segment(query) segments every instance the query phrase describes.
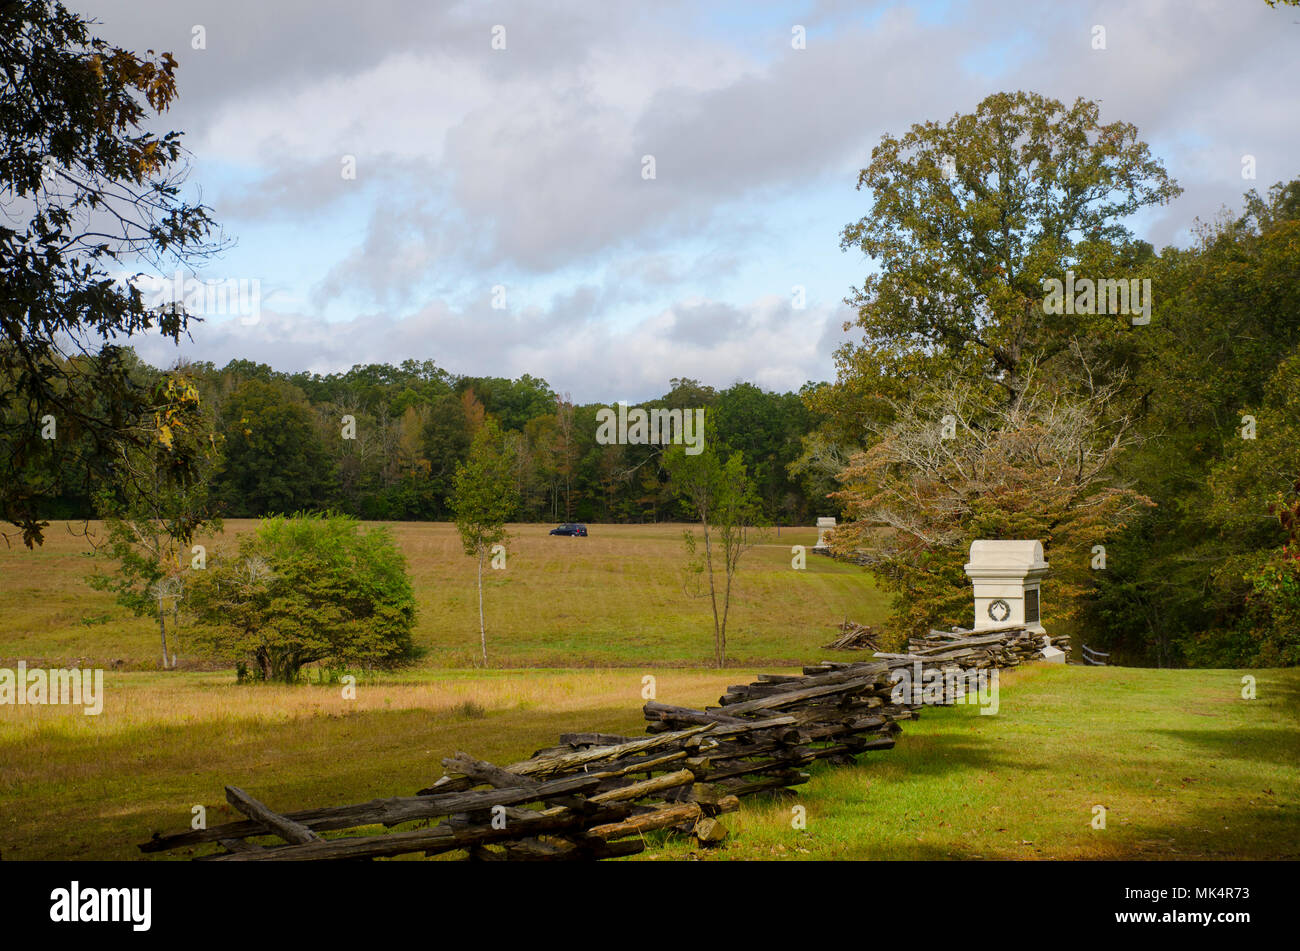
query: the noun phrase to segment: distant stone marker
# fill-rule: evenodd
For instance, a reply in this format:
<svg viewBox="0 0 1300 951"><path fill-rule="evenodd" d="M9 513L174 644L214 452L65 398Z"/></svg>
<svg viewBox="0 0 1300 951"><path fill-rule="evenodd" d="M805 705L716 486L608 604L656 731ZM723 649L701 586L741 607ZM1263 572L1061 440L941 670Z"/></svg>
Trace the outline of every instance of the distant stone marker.
<svg viewBox="0 0 1300 951"><path fill-rule="evenodd" d="M818 551L825 552L829 551L829 546L825 540L825 533L829 530L836 528L836 519L833 517L818 517L816 525L818 532L818 538L813 550Z"/></svg>

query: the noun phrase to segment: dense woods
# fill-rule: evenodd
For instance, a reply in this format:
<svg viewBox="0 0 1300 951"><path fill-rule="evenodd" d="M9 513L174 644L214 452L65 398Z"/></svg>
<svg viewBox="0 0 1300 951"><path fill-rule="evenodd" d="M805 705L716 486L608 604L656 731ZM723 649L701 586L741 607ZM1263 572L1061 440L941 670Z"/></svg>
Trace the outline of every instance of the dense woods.
<svg viewBox="0 0 1300 951"><path fill-rule="evenodd" d="M1043 541L1054 578L1044 617L1054 631L1082 633L1092 647L1114 651L1121 663L1221 666L1300 663L1300 551L1296 544L1300 328L1300 180L1245 195L1242 209L1192 223L1191 247L1156 250L1129 232L1123 220L1142 207L1164 204L1180 191L1127 122L1100 123L1098 105L1082 99L1070 106L1029 93L991 95L970 115L916 125L902 138L884 137L859 181L873 196L872 214L845 228L842 242L880 263L852 296L863 338L840 349L836 383L807 393L809 405L825 414L814 448L836 468L851 523L834 540L839 551L876 548L872 571L896 596L892 627L915 636L961 612L968 596L962 565L976 538L1035 538ZM1065 281L1070 306L1050 306Z"/></svg>
<svg viewBox="0 0 1300 951"><path fill-rule="evenodd" d="M455 468L468 459L472 442L490 418L510 448L518 504L512 520L635 522L681 520L689 515L670 493L662 463L663 445L599 445L595 412L610 403L576 405L542 380L526 375L515 380L454 375L428 360L356 367L338 374L288 373L242 359L220 368L201 362L164 372L135 360L133 374L143 388L180 373L199 389L222 457L208 476L214 512L227 518L330 509L368 520L450 520ZM742 452L768 519L800 525L837 507L822 497L830 482L789 472L818 418L795 393L775 394L744 382L720 391L687 379L674 379L664 397L636 405L648 408L707 409L711 436L724 448ZM68 466L59 470L42 507L44 517L72 518L95 515L84 473Z"/></svg>

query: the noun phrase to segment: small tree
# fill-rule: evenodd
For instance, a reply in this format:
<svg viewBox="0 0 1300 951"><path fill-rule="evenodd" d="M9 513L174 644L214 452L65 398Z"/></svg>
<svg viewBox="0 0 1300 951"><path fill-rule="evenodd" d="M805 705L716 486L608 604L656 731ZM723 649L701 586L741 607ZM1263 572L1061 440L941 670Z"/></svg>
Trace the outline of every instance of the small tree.
<svg viewBox="0 0 1300 951"><path fill-rule="evenodd" d="M220 530L220 522L208 510L208 489L217 454L211 419L203 412L197 387L187 375L178 371L161 379L155 388L172 409L157 418L159 442L147 450L127 445L121 446L114 484L104 488L96 495L96 507L105 524L106 539L94 543L97 552L119 562L116 574L93 573L89 580L93 588L115 592L118 602L138 616L157 615L164 670L173 665L180 615L180 605L184 594L187 551L196 533L208 529ZM170 478L167 471L176 454L193 461L189 476ZM172 648L169 653L167 617L170 612Z"/></svg>
<svg viewBox="0 0 1300 951"><path fill-rule="evenodd" d="M505 543L510 538L504 526L518 505L518 496L515 488L513 455L495 422L489 418L474 438L466 462L457 465L453 480L453 495L448 499L466 554L477 559L477 581L480 623L480 636L483 664L488 664L483 603L483 565L494 545Z"/></svg>
<svg viewBox="0 0 1300 951"><path fill-rule="evenodd" d="M693 533L686 531L686 545L694 569L707 575L713 615L715 663L720 668L725 667L727 626L732 585L741 555L753 543L751 533L761 522L757 495L746 470L742 453L731 452L724 463L716 449L712 432L706 431L705 448L696 455L687 454L683 445L672 445L664 452L663 465L669 476L670 486L682 499L693 516L698 519L703 529L704 553L702 562L696 562L696 545ZM720 593L715 575L720 560L724 580Z"/></svg>
<svg viewBox="0 0 1300 951"><path fill-rule="evenodd" d="M361 530L356 520L346 515L300 515L263 519L256 532L240 535L238 554L215 553L205 570L190 572L188 604L198 620L200 635L217 653L234 658L251 658L261 679L295 683L303 666L320 660L341 666L352 662L388 666L410 658L414 652L411 634L417 611L404 557L385 527Z"/></svg>

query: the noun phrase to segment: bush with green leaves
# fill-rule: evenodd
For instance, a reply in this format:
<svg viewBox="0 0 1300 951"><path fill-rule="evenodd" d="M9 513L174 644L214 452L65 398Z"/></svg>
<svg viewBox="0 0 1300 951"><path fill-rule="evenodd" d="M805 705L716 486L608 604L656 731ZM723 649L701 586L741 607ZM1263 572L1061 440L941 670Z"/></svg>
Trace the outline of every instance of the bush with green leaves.
<svg viewBox="0 0 1300 951"><path fill-rule="evenodd" d="M395 666L415 656L411 633L417 612L404 556L385 527L363 529L354 518L333 514L263 518L255 532L240 535L237 553L214 553L204 570L191 571L187 603L196 620L199 637L212 651L235 662L246 661L254 678L293 683L307 664L322 662L332 665Z"/></svg>

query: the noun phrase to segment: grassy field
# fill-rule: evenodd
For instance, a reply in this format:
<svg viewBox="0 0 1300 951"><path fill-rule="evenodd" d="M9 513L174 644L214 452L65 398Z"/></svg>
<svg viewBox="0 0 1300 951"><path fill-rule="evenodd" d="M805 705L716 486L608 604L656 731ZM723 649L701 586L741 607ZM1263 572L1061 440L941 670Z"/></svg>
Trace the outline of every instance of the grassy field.
<svg viewBox="0 0 1300 951"><path fill-rule="evenodd" d="M590 525L590 538L550 537L548 525L513 525L506 570L485 572L485 599L492 666L603 667L645 664L695 666L712 663L712 616L708 596L694 596L685 589L683 525ZM80 523L55 523L48 528L46 545L34 551L0 546L0 665L22 659L60 666L74 661L130 669L157 668L160 650L155 622L134 616L85 582L95 566L111 571L111 563L92 556ZM865 624L884 616L885 600L862 569L809 553L805 571L791 569L791 545L813 546L817 534L812 529L784 529L744 554L734 593L729 631L729 658L750 663L801 663L830 654L820 651L845 615ZM400 523L390 526L408 560L420 612L414 639L426 652L421 667L472 667L479 655L475 561L463 555L454 526L444 523ZM232 544L235 533L252 529L252 521L230 521L222 539L204 539L208 546ZM181 642L182 665L201 663Z"/></svg>
<svg viewBox="0 0 1300 951"><path fill-rule="evenodd" d="M663 858L744 859L1300 859L1300 670L1258 671L1258 698L1241 699L1241 671L1144 670L1036 664L1003 675L999 714L987 717L968 705L926 710L919 722L907 724L896 748L848 769L815 765L812 779L787 800L746 804L729 825L736 836L724 852L700 852L680 840L659 844ZM791 825L793 804L805 805L807 829L797 832ZM1106 829L1091 828L1097 804L1106 808Z"/></svg>
<svg viewBox="0 0 1300 951"><path fill-rule="evenodd" d="M790 544L812 545L813 531L788 530L745 555L734 601L729 671L702 669L712 655L709 602L683 590L681 526L593 526L590 539L550 538L546 526L516 525L505 572L490 572L487 603L492 670L476 670L477 618L473 568L448 524L398 524L392 528L410 563L421 613L416 638L426 656L411 669L362 680L352 701L336 685L240 686L229 669L180 648L189 670L156 671L156 630L84 583L94 563L85 541L56 524L44 549L0 551L0 664L106 666L106 697L99 717L60 706L0 706L0 857L7 859L130 859L152 831L187 828L194 804L206 805L210 824L234 817L220 791L233 783L283 811L413 793L442 774L440 759L459 750L502 764L522 759L567 731L641 732L642 676L655 675L659 700L693 706L712 704L728 685L835 653L820 650L844 615L868 623L881 619L886 602L859 569L810 555L805 572L790 569ZM1033 666L1003 674L999 714L981 717L974 706L927 710L890 751L868 755L856 767L818 767L793 798L751 799L726 821L734 836L722 849L701 852L688 841L657 834L635 859L1238 858L1300 858L1300 671L1258 671L1258 700L1240 699L1241 672ZM791 828L791 807L806 808L807 829ZM1090 827L1097 804L1108 809L1106 830ZM250 524L231 523L228 538Z"/></svg>
<svg viewBox="0 0 1300 951"><path fill-rule="evenodd" d="M701 859L1186 858L1298 858L1300 850L1300 671L1260 671L1257 700L1240 699L1240 672L1106 669L1036 665L1003 675L999 714L987 717L966 706L930 710L906 727L895 750L867 755L854 767L819 767L793 799L749 799L725 821L734 834L727 846L710 852L656 834L639 859ZM501 764L522 759L568 730L640 733L641 675L655 672L660 700L691 705L713 702L728 683L751 680L757 668L727 672L659 669L416 672L359 685L356 700L344 700L337 686L245 687L215 673L108 672L104 713L94 718L67 707L0 707L0 853L4 859L133 858L151 831L187 828L193 804L206 804L210 824L234 817L222 800L223 784L237 784L275 808L289 810L414 792L443 773L438 761L460 749ZM807 829L794 830L790 821L794 803L806 806ZM1095 804L1108 808L1106 830L1090 828Z"/></svg>

